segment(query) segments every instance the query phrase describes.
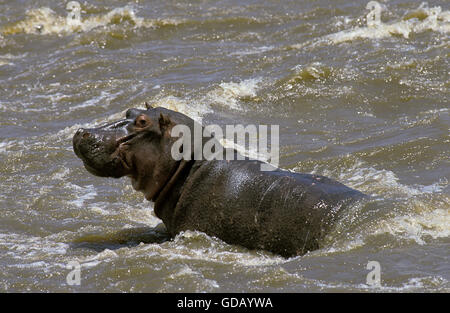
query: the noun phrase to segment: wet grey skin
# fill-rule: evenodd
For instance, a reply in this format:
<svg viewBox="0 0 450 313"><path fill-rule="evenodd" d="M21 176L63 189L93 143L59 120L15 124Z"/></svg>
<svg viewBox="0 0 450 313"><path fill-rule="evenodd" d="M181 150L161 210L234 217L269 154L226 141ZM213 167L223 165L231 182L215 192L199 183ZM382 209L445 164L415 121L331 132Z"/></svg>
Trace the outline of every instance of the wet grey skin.
<svg viewBox="0 0 450 313"><path fill-rule="evenodd" d="M136 116L143 110L132 109L127 111L125 119L103 125L99 127L90 129L78 129L73 138L73 146L75 154L82 159L87 170L92 174L103 177L114 177L118 178L124 176L124 165L119 157L113 153L117 151L120 138L125 138L129 133L129 127Z"/></svg>
<svg viewBox="0 0 450 313"><path fill-rule="evenodd" d="M240 245L252 249L263 249L287 257L299 255L319 248L322 240L343 211L354 202L365 198L365 195L338 182L320 175L303 174L277 169L273 171L260 171L261 161L249 159L229 161L223 160L174 160L170 153L172 144L178 139L170 136L171 127L181 123L192 128L195 122L183 114L162 108L148 108L147 110L131 109L127 111L125 119L92 129L79 129L74 136L73 143L75 153L83 162L88 171L97 176L118 178L124 176L130 177L134 188L144 193L146 199L155 202L154 209L156 216L162 220L171 236L186 230L197 230L219 238L228 243Z"/></svg>

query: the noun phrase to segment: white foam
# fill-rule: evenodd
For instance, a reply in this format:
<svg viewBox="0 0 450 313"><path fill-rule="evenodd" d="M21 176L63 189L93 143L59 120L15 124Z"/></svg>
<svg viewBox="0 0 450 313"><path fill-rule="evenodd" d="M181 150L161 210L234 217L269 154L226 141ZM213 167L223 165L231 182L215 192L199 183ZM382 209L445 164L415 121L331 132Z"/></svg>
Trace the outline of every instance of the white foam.
<svg viewBox="0 0 450 313"><path fill-rule="evenodd" d="M252 99L257 97L257 91L262 81L262 78L253 78L249 79L243 80L237 83L235 82L224 82L220 84L215 90L211 91L208 95L213 103L217 103L222 105L228 107L235 109L241 109L238 103L240 99L241 100Z"/></svg>
<svg viewBox="0 0 450 313"><path fill-rule="evenodd" d="M25 147L25 141L23 140L11 140L7 141L4 141L0 142L0 153L10 153L10 149L14 147L20 146L21 148ZM22 153L22 151L18 152L21 153ZM28 149L30 148L28 147L27 147Z"/></svg>
<svg viewBox="0 0 450 313"><path fill-rule="evenodd" d="M153 251L161 255L162 253L167 259L178 260L202 260L208 262L214 262L224 264L238 264L246 266L264 266L285 263L286 259L268 254L261 251L248 253L241 251L234 251L236 247L228 245L215 237L211 237L204 233L196 231L185 231L178 234L172 241L161 244L147 245L141 248L143 249ZM198 246L198 242L205 242L205 244ZM223 248L225 246L231 248L224 251ZM196 243L194 248L191 243Z"/></svg>
<svg viewBox="0 0 450 313"><path fill-rule="evenodd" d="M184 276L191 276L195 274L198 274L198 272L194 272L189 266L185 265L175 273L169 275L169 277L173 279L177 277Z"/></svg>
<svg viewBox="0 0 450 313"><path fill-rule="evenodd" d="M39 261L31 263L16 264L8 265L8 267L12 267L24 269L25 268L45 268L49 265L46 262L42 261Z"/></svg>
<svg viewBox="0 0 450 313"><path fill-rule="evenodd" d="M21 260L26 259L30 261L35 260L40 260L44 255L46 258L50 255L65 255L70 245L60 242L55 242L48 237L38 237L22 235L22 234L9 233L7 234L0 234L0 246L4 247L13 258Z"/></svg>
<svg viewBox="0 0 450 313"><path fill-rule="evenodd" d="M154 107L163 107L186 115L198 122L201 122L204 115L212 112L211 105L216 104L220 104L234 109L241 110L239 103L240 100L253 99L257 97L257 90L259 89L262 82L262 78L253 78L249 79L243 80L238 83L234 82L225 82L221 83L215 88L204 96L201 96L196 99L185 99L170 95L156 98L155 100L149 102L150 105Z"/></svg>
<svg viewBox="0 0 450 313"><path fill-rule="evenodd" d="M416 10L405 15L403 19L387 23L381 22L381 16L374 18L371 11L368 15L367 25L363 27L356 27L344 30L322 37L317 40L294 45L290 46L295 49L301 49L308 45L335 44L352 41L359 39L379 39L396 36L400 36L409 40L411 34L416 33L421 33L427 31L432 31L446 34L450 32L450 11L442 11L440 6L429 8L427 3L423 2ZM427 17L423 19L417 18L418 15L424 15ZM368 3L376 3L376 1L371 1ZM377 14L381 14L381 7L380 10Z"/></svg>
<svg viewBox="0 0 450 313"><path fill-rule="evenodd" d="M90 186L83 187L77 186L81 188L79 189L75 189L76 191L75 195L76 199L71 201L66 202L73 206L75 206L79 208L84 208L85 206L85 201L94 199L98 194L97 193L94 186L92 185L88 185Z"/></svg>
<svg viewBox="0 0 450 313"><path fill-rule="evenodd" d="M411 204L425 211L415 214L397 216L391 219L381 221L375 230L374 234L390 233L396 237L415 241L417 244L424 245L428 236L434 239L441 238L446 238L450 236L450 208L438 208L430 211L429 209L424 208L425 204L415 200L415 203Z"/></svg>
<svg viewBox="0 0 450 313"><path fill-rule="evenodd" d="M204 261L210 263L229 264L255 267L281 264L287 261L286 259L268 254L262 251L252 252L238 251L236 247L227 245L218 239L197 231L185 231L177 235L173 241L165 242L161 244L141 244L135 247L124 247L115 251L107 249L93 255L79 257L70 260L78 261L82 266L94 267L102 263L106 263L114 261L115 259L129 256L134 258L140 254L148 258L153 256L162 257L166 260L176 260L181 262L188 261ZM171 279L184 276L199 276L200 274L187 267L184 267L171 275ZM206 283L211 287L216 288L220 285L214 280L207 280ZM241 250L244 248L237 248ZM225 251L223 247L226 247Z"/></svg>
<svg viewBox="0 0 450 313"><path fill-rule="evenodd" d="M13 145L14 141L2 141L4 142L0 142L0 153L6 153L8 149L9 148Z"/></svg>
<svg viewBox="0 0 450 313"><path fill-rule="evenodd" d="M114 251L109 249L105 249L105 250L93 255L77 257L72 258L71 261L75 261L79 263L80 264L82 268L92 268L98 266L98 265L106 262L110 262L119 257L118 253Z"/></svg>
<svg viewBox="0 0 450 313"><path fill-rule="evenodd" d="M400 35L405 38L409 38L410 33L413 31L414 23L407 21L401 21L396 23L388 24L382 24L371 26L363 27L359 27L348 30L341 31L337 33L331 34L322 39L326 41L330 41L334 44L336 44L348 41L352 41L358 39L379 39L393 36L394 35Z"/></svg>
<svg viewBox="0 0 450 313"><path fill-rule="evenodd" d="M392 171L386 170L379 170L369 166L363 161L358 159L359 160L355 160L354 164L337 173L333 170L326 168L324 169L320 168L320 165L316 165L310 174L318 174L334 178L339 181L353 188L364 191L369 189L373 195L392 190L399 191L404 195L415 195L419 193L419 191L413 188L402 185L398 183L398 178ZM298 170L296 167L294 170Z"/></svg>
<svg viewBox="0 0 450 313"><path fill-rule="evenodd" d="M13 65L13 63L9 61L3 60L0 58L0 66L9 65Z"/></svg>
<svg viewBox="0 0 450 313"><path fill-rule="evenodd" d="M355 249L364 245L368 236L374 236L386 233L390 234L399 239L411 240L419 244L425 244L430 239L448 238L450 234L450 199L446 195L441 193L448 185L448 181L444 180L428 185L417 185L411 186L400 183L399 178L391 170L375 169L357 158L352 165L348 165L343 169L339 167L335 167L324 169L317 165L311 173L324 175L335 179L349 186L370 194L375 197L380 197L384 199L392 197L402 201L392 202L394 206L391 211L396 214L392 217L386 217L375 225L371 225L369 232L355 233L352 239L335 240L343 230L338 227L327 241L334 241L330 248L316 252L320 254L346 251ZM347 221L343 222L342 227L346 227L357 219L362 209L363 203L359 203L352 208ZM432 193L434 200L430 203L429 196L425 195Z"/></svg>
<svg viewBox="0 0 450 313"><path fill-rule="evenodd" d="M10 26L5 27L0 30L4 35L20 33L47 35L52 34L70 34L76 32L87 32L94 29L114 24L118 22L127 21L135 28L153 28L165 25L176 25L181 22L173 19L151 20L137 17L133 9L129 6L116 8L104 14L88 16L84 17L79 11L73 11L64 16L59 15L49 7L43 7L26 11L26 18Z"/></svg>
<svg viewBox="0 0 450 313"><path fill-rule="evenodd" d="M249 55L260 54L265 52L270 51L274 49L274 46L262 46L260 47L256 47L243 50L236 51L229 54L231 56L245 56Z"/></svg>
<svg viewBox="0 0 450 313"><path fill-rule="evenodd" d="M100 95L90 99L78 105L73 106L69 107L69 112L71 112L81 108L83 108L101 105L107 104L118 96L124 93L124 92L125 91L121 90L114 93L112 93L108 91L101 91Z"/></svg>
<svg viewBox="0 0 450 313"><path fill-rule="evenodd" d="M153 209L153 204L148 201L144 199L139 205L134 204L132 207L127 208L126 217L131 221L138 223L147 225L153 227L157 226L161 221L160 219L155 216ZM135 192L139 194L139 197L142 197L141 194L135 191Z"/></svg>
<svg viewBox="0 0 450 313"><path fill-rule="evenodd" d="M47 137L51 140L60 140L62 137L67 143L73 137L76 131L80 128L87 128L93 126L94 123L95 125L95 121L91 123L77 124L75 124L71 126L66 127L55 134L52 134ZM68 150L73 151L72 145L67 145L66 148Z"/></svg>
<svg viewBox="0 0 450 313"><path fill-rule="evenodd" d="M118 257L118 255L116 252L109 249L106 249L101 252L93 256L87 258L83 260L83 264L85 262L99 261L109 259L113 259Z"/></svg>
<svg viewBox="0 0 450 313"><path fill-rule="evenodd" d="M7 53L9 54L0 55L0 66L5 65L13 65L15 64L11 61L14 60L21 59L25 57L27 54L28 53L18 55L14 55ZM1 48L1 43L2 37L0 33L0 35L0 46Z"/></svg>
<svg viewBox="0 0 450 313"><path fill-rule="evenodd" d="M111 215L111 213L103 208L99 206L98 207L98 202L97 205L90 206L90 210L93 212L104 216Z"/></svg>
<svg viewBox="0 0 450 313"><path fill-rule="evenodd" d="M62 169L58 169L55 173L52 174L51 178L54 179L60 180L64 180L67 175L69 174L70 170L69 168L60 168Z"/></svg>
<svg viewBox="0 0 450 313"><path fill-rule="evenodd" d="M353 164L338 172L334 169L323 169L318 165L315 166L311 173L314 174L320 174L326 176L333 177L337 180L353 188L376 195L380 195L384 196L389 195L394 195L402 197L408 197L420 195L424 193L432 193L442 191L448 184L448 180L442 180L429 185L417 185L411 186L400 183L397 175L392 171L384 169L377 169L368 165L363 161L359 159L355 159Z"/></svg>
<svg viewBox="0 0 450 313"><path fill-rule="evenodd" d="M53 105L58 104L61 100L69 98L69 95L64 94L59 92L56 93L47 95L35 95L35 98L42 99L46 99L50 100Z"/></svg>
<svg viewBox="0 0 450 313"><path fill-rule="evenodd" d="M167 96L162 98L149 102L152 107L163 107L186 115L198 122L201 122L203 116L212 111L209 107L197 101L193 101L187 102L189 101L173 96Z"/></svg>
<svg viewBox="0 0 450 313"><path fill-rule="evenodd" d="M424 277L418 277L407 279L409 280L401 285L403 286L398 288L392 287L391 288L391 289L395 289L403 291L406 290L412 290L417 289L422 290L427 287L431 285L438 286L444 286L448 285L448 280L442 277L436 276L428 276ZM382 289L386 289L390 287L385 287Z"/></svg>
<svg viewBox="0 0 450 313"><path fill-rule="evenodd" d="M336 282L326 282L314 280L309 280L312 284L318 286L324 290L334 289L343 290L341 289L347 290L352 288L356 288L358 290L369 292L415 292L413 291L423 292L423 290L431 290L430 287L437 287L440 289L441 286L445 286L449 283L445 278L438 276L427 276L423 277L415 277L409 278L399 286L390 286L385 283L382 277L381 286L370 286L366 284L352 284Z"/></svg>
<svg viewBox="0 0 450 313"><path fill-rule="evenodd" d="M207 279L204 276L201 272L196 271L192 270L189 266L185 265L184 265L174 273L170 274L168 277L172 280L182 279L186 276L187 276L191 279L195 277L199 282L201 282L202 287L202 291L205 287L214 288L219 288L219 284L215 280Z"/></svg>

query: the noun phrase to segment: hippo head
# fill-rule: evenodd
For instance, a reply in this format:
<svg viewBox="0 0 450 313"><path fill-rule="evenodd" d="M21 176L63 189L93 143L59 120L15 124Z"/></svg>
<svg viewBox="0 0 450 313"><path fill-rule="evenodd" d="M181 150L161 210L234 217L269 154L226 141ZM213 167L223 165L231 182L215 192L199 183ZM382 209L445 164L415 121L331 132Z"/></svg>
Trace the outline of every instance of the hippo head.
<svg viewBox="0 0 450 313"><path fill-rule="evenodd" d="M184 161L173 159L171 155L171 147L176 138L171 137L171 130L175 124L183 124L193 128L194 121L183 114L162 108L153 108L148 105L146 110L133 108L128 110L124 119L95 128L86 129L80 128L73 137L73 146L75 154L83 161L84 165L89 172L97 176L117 178L127 176L131 178L134 189L143 192L147 200L155 201L161 191Z"/></svg>

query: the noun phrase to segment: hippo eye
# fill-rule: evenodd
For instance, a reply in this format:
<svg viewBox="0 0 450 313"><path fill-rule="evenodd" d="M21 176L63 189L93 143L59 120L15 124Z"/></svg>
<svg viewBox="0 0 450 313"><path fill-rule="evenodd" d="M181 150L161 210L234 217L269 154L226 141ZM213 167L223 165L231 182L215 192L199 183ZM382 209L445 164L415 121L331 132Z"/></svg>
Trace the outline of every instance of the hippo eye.
<svg viewBox="0 0 450 313"><path fill-rule="evenodd" d="M135 126L138 127L142 128L148 126L150 124L150 120L149 117L143 114L142 114L138 116L135 121Z"/></svg>

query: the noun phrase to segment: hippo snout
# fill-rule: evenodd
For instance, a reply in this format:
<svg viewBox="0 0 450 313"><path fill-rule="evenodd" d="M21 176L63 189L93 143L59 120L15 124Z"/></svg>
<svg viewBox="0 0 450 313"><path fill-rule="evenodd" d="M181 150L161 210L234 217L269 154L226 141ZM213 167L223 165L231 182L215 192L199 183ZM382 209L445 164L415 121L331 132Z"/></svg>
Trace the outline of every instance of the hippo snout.
<svg viewBox="0 0 450 313"><path fill-rule="evenodd" d="M73 138L73 146L75 154L80 158L82 158L82 154L80 152L80 146L85 145L87 144L87 140L93 135L90 132L82 128L79 128L75 134Z"/></svg>
<svg viewBox="0 0 450 313"><path fill-rule="evenodd" d="M106 177L120 177L126 174L121 158L118 152L118 144L117 139L127 135L127 131L122 127L117 127L117 122L112 125L107 125L96 128L79 128L73 136L73 148L76 155L82 160L85 167L88 171L97 176Z"/></svg>
<svg viewBox="0 0 450 313"><path fill-rule="evenodd" d="M84 161L89 161L90 153L94 152L94 150L98 150L100 146L103 146L107 144L107 141L104 135L102 136L95 134L92 130L88 129L81 128L78 129L73 138L73 146L75 154Z"/></svg>

